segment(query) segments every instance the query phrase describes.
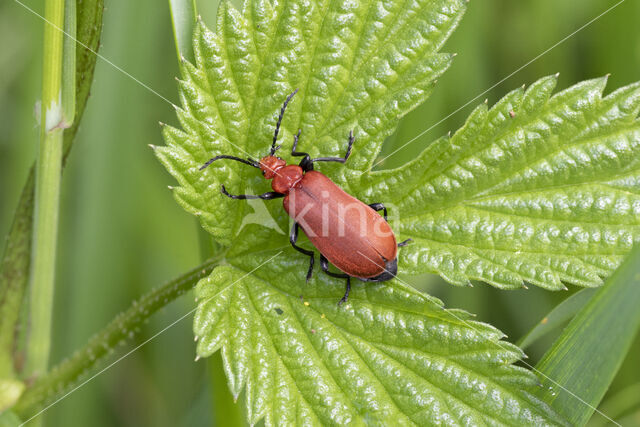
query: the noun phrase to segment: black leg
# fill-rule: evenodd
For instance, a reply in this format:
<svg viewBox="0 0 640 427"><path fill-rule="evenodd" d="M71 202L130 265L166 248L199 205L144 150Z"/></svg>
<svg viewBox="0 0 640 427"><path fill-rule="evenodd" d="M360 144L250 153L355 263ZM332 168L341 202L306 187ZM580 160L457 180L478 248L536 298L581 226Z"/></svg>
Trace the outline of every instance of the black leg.
<svg viewBox="0 0 640 427"><path fill-rule="evenodd" d="M320 259L322 271L326 273L328 275L332 277L339 278L346 278L351 277L344 273L336 273L329 271L329 263L327 259L324 255L320 254Z"/></svg>
<svg viewBox="0 0 640 427"><path fill-rule="evenodd" d="M347 277L346 282L346 287L344 296L341 299L338 303L338 305L341 305L347 301L348 299L351 286L350 283L350 277Z"/></svg>
<svg viewBox="0 0 640 427"><path fill-rule="evenodd" d="M369 204L370 207L377 212L381 210L383 211L383 216L386 222L387 218L387 210L383 203L372 203L374 204Z"/></svg>
<svg viewBox="0 0 640 427"><path fill-rule="evenodd" d="M263 194L259 195L232 195L228 193L224 185L221 186L221 192L225 195L233 199L259 199L268 200L285 197L285 195L280 193L274 192L267 192Z"/></svg>
<svg viewBox="0 0 640 427"><path fill-rule="evenodd" d="M404 247L408 245L409 243L413 241L414 240L410 238L398 243L397 247Z"/></svg>
<svg viewBox="0 0 640 427"><path fill-rule="evenodd" d="M353 144L355 140L353 133L353 131L350 131L348 144L347 151L344 158L336 157L323 157L315 158L310 161L314 162L318 162L322 161L329 162L339 162L344 164L350 156Z"/></svg>
<svg viewBox="0 0 640 427"><path fill-rule="evenodd" d="M306 278L307 283L312 275L313 270L314 266L314 252L302 248L296 245L298 237L299 223L295 222L291 230L290 237L290 242L293 248L302 253L310 257L310 263Z"/></svg>
<svg viewBox="0 0 640 427"><path fill-rule="evenodd" d="M326 274L332 277L339 278L346 278L346 288L345 293L342 299L338 303L338 305L342 305L343 303L347 301L351 287L350 282L350 276L344 273L334 273L329 270L329 265L328 261L324 255L320 254L320 259L322 271Z"/></svg>

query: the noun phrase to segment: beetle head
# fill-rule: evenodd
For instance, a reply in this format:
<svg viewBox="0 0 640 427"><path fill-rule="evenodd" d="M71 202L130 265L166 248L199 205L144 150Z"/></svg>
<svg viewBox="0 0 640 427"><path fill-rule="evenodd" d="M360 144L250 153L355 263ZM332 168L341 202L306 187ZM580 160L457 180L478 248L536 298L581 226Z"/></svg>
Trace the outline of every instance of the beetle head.
<svg viewBox="0 0 640 427"><path fill-rule="evenodd" d="M286 162L282 159L273 155L269 155L262 158L259 163L260 168L265 178L265 179L269 180L274 178L277 172L277 170L285 166Z"/></svg>

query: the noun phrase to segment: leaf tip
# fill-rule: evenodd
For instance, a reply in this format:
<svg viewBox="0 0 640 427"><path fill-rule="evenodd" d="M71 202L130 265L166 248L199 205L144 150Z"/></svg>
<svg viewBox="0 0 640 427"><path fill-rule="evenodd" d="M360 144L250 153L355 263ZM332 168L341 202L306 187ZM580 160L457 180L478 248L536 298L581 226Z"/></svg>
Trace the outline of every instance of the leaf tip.
<svg viewBox="0 0 640 427"><path fill-rule="evenodd" d="M168 185L167 187L171 192L174 188L174 187L170 185Z"/></svg>
<svg viewBox="0 0 640 427"><path fill-rule="evenodd" d="M194 360L196 362L198 362L200 359L200 355L197 355Z"/></svg>
<svg viewBox="0 0 640 427"><path fill-rule="evenodd" d="M155 150L157 147L156 146L152 144L148 144L149 147L153 150Z"/></svg>

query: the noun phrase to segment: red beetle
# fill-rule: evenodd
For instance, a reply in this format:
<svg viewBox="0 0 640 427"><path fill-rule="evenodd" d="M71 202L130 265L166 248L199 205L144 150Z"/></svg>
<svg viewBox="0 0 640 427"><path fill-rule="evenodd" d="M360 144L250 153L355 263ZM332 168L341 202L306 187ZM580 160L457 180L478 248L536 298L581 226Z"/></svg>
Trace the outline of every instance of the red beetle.
<svg viewBox="0 0 640 427"><path fill-rule="evenodd" d="M412 239L397 244L395 236L387 222L387 210L382 203L365 204L345 192L322 173L313 170L314 162L336 162L345 163L350 155L354 140L353 131L350 132L345 158L331 157L310 158L308 153L296 151L300 133L295 134L291 155L304 157L298 165L287 165L284 160L274 155L280 147L276 145L280 126L287 104L296 93L297 89L286 98L279 115L269 155L258 161L220 154L206 162L199 170L203 169L218 159L229 159L238 161L261 170L266 180L270 180L273 191L258 195L230 195L222 184L221 192L232 199L262 199L267 200L284 197L284 208L294 221L290 236L291 245L298 251L311 257L306 279L310 280L314 265L314 252L296 245L300 226L319 252L322 270L331 277L346 278L346 291L339 304L347 300L350 289L350 278L354 277L363 281L380 282L392 279L397 274L397 247L404 246ZM329 272L329 261L338 268L342 273ZM377 212L383 210L384 219Z"/></svg>

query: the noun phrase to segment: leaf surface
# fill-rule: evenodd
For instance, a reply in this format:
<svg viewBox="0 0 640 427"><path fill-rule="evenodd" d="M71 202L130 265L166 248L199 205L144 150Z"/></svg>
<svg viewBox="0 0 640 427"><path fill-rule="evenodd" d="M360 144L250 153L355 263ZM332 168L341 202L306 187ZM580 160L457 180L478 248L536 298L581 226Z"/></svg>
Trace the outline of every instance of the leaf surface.
<svg viewBox="0 0 640 427"><path fill-rule="evenodd" d="M640 107L640 85L636 83L602 97L607 78L585 81L551 96L557 76L551 76L509 93L490 109L484 104L476 108L463 127L450 138L443 138L430 145L418 158L401 168L370 173L365 176L365 188L359 194L364 200L384 198L396 204L401 217L394 227L400 235L412 238L417 242L401 252L400 264L407 273L436 272L453 284L466 285L472 280L480 280L502 288L519 288L526 282L549 289L562 289L566 283L589 287L598 286L618 265L640 236L640 124L636 118Z"/></svg>

